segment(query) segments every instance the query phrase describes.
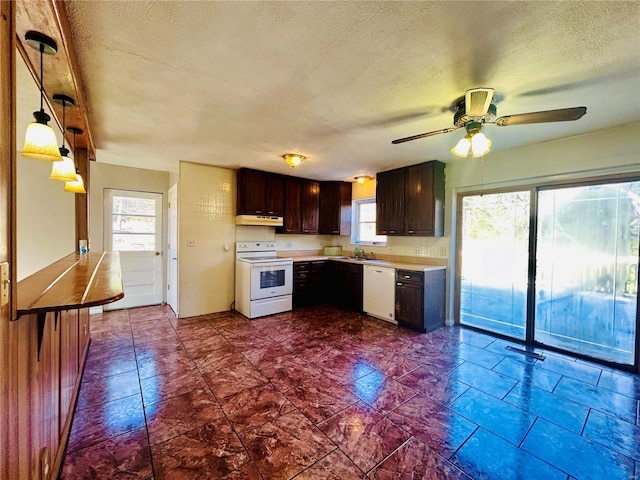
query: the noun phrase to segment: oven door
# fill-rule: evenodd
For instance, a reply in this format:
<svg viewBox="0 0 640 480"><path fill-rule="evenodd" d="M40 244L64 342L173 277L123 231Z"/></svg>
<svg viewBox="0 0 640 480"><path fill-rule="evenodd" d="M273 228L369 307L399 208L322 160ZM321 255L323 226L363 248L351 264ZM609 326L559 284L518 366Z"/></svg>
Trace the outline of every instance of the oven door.
<svg viewBox="0 0 640 480"><path fill-rule="evenodd" d="M251 265L251 300L255 300L286 295L292 294L292 263L285 264L275 264L271 265L267 264Z"/></svg>

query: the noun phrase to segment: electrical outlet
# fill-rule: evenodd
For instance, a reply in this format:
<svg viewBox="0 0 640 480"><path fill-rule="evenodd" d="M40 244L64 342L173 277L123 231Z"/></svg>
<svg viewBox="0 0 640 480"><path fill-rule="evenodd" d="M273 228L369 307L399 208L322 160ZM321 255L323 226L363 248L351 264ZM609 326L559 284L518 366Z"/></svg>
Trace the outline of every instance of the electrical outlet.
<svg viewBox="0 0 640 480"><path fill-rule="evenodd" d="M447 253L447 251L446 247L440 247L439 253L441 257L446 257Z"/></svg>
<svg viewBox="0 0 640 480"><path fill-rule="evenodd" d="M195 247L196 245L196 241L194 240L188 240L187 242L187 246L190 247Z"/></svg>

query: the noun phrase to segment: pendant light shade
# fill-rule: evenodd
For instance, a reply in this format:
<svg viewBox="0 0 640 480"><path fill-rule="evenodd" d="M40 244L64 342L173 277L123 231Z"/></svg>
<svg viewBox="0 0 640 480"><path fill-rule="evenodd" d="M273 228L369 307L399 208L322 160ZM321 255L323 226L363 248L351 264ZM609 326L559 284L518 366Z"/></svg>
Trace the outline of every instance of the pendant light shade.
<svg viewBox="0 0 640 480"><path fill-rule="evenodd" d="M84 194L86 193L83 180L78 170L74 168L74 179L66 182L64 190L68 192ZM68 127L67 130L73 133L74 152L76 149L76 142L75 142L77 134L82 134L83 132L80 128L74 127Z"/></svg>
<svg viewBox="0 0 640 480"><path fill-rule="evenodd" d="M43 105L44 88L43 85L43 54L54 55L57 51L57 45L55 41L46 35L34 31L30 31L25 34L26 43L31 47L39 51L40 55L40 110L34 113L35 122L32 122L28 127L25 136L25 141L21 155L27 158L46 161L60 161L62 157L58 149L57 140L54 131L48 124L50 117L44 110Z"/></svg>
<svg viewBox="0 0 640 480"><path fill-rule="evenodd" d="M62 181L76 181L76 171L74 162L68 155L70 151L62 146L59 150L62 156L62 160L53 163L52 170L49 178L52 179Z"/></svg>
<svg viewBox="0 0 640 480"><path fill-rule="evenodd" d="M69 150L65 147L64 140L64 133L66 125L66 105L74 105L74 100L70 97L61 94L57 94L53 96L54 102L61 104L63 109L63 143L59 150L62 160L53 163L52 170L49 178L52 179L62 181L76 181L76 171L74 162L69 156Z"/></svg>
<svg viewBox="0 0 640 480"><path fill-rule="evenodd" d="M64 191L68 192L84 194L86 193L83 180L80 174L76 173L76 181L67 181L65 185Z"/></svg>

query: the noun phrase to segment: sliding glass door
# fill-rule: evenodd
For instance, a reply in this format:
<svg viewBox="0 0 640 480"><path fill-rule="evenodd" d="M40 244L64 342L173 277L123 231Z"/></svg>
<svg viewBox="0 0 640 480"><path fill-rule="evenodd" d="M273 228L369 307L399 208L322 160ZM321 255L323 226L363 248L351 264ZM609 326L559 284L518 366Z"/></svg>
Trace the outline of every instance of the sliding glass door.
<svg viewBox="0 0 640 480"><path fill-rule="evenodd" d="M519 339L525 339L527 295L530 207L530 191L513 192L466 196L462 198L461 213L461 237L460 246L462 254L460 281L460 323Z"/></svg>
<svg viewBox="0 0 640 480"><path fill-rule="evenodd" d="M582 186L570 188L542 190L538 193L538 218L535 295L535 341L573 352L622 364L633 364L635 351L638 268L638 234L640 219L640 182Z"/></svg>
<svg viewBox="0 0 640 480"><path fill-rule="evenodd" d="M462 195L459 202L458 235L460 254L458 268L458 314L460 323L524 341L623 365L635 365L637 338L637 302L640 226L640 181L617 181L597 184L534 188L520 191Z"/></svg>

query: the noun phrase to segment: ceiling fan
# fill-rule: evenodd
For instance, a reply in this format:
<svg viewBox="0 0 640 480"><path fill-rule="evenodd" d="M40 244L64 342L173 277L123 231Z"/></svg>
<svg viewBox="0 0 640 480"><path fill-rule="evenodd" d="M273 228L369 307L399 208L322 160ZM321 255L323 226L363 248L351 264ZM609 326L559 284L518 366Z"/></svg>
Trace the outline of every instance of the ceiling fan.
<svg viewBox="0 0 640 480"><path fill-rule="evenodd" d="M453 106L454 112L454 127L446 128L399 139L393 140L391 144L397 144L432 136L452 132L462 128L466 128L467 134L452 150L455 155L465 157L471 152L474 156L480 156L488 153L492 142L483 135L482 130L484 125L496 125L502 127L506 126L579 120L586 113L587 107L577 107L510 115L496 118L496 104L499 99L493 88L474 88L466 91L465 96L456 101Z"/></svg>

